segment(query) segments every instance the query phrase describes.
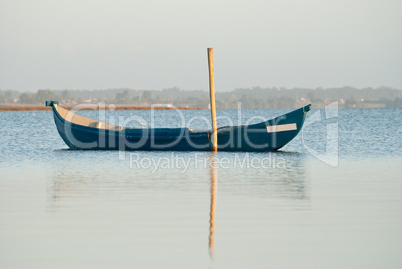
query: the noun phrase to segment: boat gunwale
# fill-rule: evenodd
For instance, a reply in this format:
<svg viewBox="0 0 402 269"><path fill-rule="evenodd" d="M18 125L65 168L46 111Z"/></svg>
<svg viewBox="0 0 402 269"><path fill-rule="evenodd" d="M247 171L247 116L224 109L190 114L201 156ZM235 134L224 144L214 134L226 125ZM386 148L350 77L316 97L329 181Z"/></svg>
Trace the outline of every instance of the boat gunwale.
<svg viewBox="0 0 402 269"><path fill-rule="evenodd" d="M156 130L160 132L164 130L169 131L173 129L181 129L180 135L184 138L187 136L182 134L187 132L193 138L209 136L212 132L209 130L202 131L194 130L194 131L188 127L176 128L132 128L122 127L122 129L118 130L100 128L91 126L87 126L75 123L66 119L58 112L57 108L52 103L52 109L54 113L60 121L64 124L67 122L70 127L84 131L88 133L105 133L116 132L119 136L124 134L126 136L132 138L142 137L144 134L131 134L126 131L135 130ZM219 137L228 134L234 130L241 128L244 129L263 129L282 120L290 119L302 113L305 113L309 111L311 107L311 104L308 105L269 120L249 125L227 126L222 126L217 129ZM177 139L178 135L172 136L174 135L168 136L164 135L162 136L153 136L156 138L166 140ZM76 113L69 110L69 112L95 121L100 122L91 118L86 117ZM298 134L302 126L297 126ZM145 132L148 133L149 131Z"/></svg>

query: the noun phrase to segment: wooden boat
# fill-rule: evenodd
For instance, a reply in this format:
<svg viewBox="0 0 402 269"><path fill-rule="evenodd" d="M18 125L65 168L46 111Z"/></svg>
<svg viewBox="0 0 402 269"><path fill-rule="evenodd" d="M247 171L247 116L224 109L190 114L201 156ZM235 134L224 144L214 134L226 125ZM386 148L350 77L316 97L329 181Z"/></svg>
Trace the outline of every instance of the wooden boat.
<svg viewBox="0 0 402 269"><path fill-rule="evenodd" d="M189 128L127 128L91 119L80 115L59 106L57 101L47 101L46 105L52 107L55 123L58 131L63 140L70 148L77 149L105 149L128 150L150 150L173 151L211 151L212 130L196 131ZM218 145L218 150L227 151L274 151L279 149L288 143L298 134L302 127L305 119L305 114L310 110L311 104L303 107L281 116L270 120L250 125L221 127L217 129Z"/></svg>

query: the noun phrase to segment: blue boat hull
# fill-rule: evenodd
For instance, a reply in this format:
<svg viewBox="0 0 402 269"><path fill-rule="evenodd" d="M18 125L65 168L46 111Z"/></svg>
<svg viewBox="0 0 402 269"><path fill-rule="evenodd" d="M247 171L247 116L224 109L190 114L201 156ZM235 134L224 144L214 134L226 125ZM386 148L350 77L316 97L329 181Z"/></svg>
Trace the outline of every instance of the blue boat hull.
<svg viewBox="0 0 402 269"><path fill-rule="evenodd" d="M102 149L125 150L150 150L173 151L211 151L211 131L194 131L188 128L122 128L114 130L112 127L104 128L94 127L78 124L68 120L68 117L59 112L62 108L58 107L57 102L52 101L47 103L52 107L56 126L59 133L63 140L70 148L77 149ZM305 115L310 109L310 105L308 105L284 115L267 121L256 124L244 126L226 127L218 128L217 132L218 142L218 150L223 151L274 151L279 149L292 140L300 131L303 125L305 119ZM77 115L72 112L67 112L73 115ZM89 119L78 115L82 118Z"/></svg>

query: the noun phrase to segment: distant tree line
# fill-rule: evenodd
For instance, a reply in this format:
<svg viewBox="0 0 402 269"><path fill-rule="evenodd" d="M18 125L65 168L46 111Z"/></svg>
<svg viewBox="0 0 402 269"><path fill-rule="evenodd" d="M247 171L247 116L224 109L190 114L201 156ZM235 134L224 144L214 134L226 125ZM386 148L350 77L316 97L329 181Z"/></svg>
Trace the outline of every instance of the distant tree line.
<svg viewBox="0 0 402 269"><path fill-rule="evenodd" d="M265 88L256 87L252 88L241 88L226 92L217 92L216 97L217 107L221 109L233 109L237 108L240 101L243 108L256 109L296 108L306 104L311 103L316 107L324 107L325 105L335 101L339 102L340 107L353 108L379 107L402 108L402 90L387 87L358 89L353 87L331 88L325 89L319 88L315 89L299 88L288 89L282 88ZM171 104L177 106L200 107L208 108L209 102L209 93L202 90L195 90L189 91L180 89L175 87L158 90L124 89L89 90L60 90L42 89L35 92L4 91L0 90L0 104L20 104L43 105L46 100L56 100L65 105L73 105L86 102L93 103L105 102L107 104L138 105L163 104Z"/></svg>

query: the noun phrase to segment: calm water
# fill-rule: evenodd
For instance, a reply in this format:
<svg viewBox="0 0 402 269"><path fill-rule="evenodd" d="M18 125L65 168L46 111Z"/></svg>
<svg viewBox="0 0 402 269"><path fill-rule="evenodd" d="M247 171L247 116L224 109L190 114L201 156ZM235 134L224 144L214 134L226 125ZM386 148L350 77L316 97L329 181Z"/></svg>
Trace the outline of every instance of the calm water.
<svg viewBox="0 0 402 269"><path fill-rule="evenodd" d="M51 112L0 112L0 268L402 268L402 110L382 109L365 110L340 110L338 115L332 111L311 111L302 134L277 153L217 153L88 151L68 150L56 131ZM209 118L208 111L184 111L184 123L175 111L155 111L154 125L160 127L184 126L190 121L192 129L209 128L202 116ZM272 117L287 111L253 110L233 111L218 111L219 125L245 123L261 120L254 116ZM131 114L144 123L150 124L150 111L118 111L99 116L94 110L80 113L95 118L119 115L127 118ZM136 121L127 124L136 127Z"/></svg>

